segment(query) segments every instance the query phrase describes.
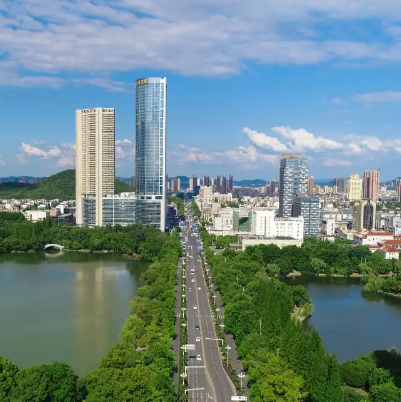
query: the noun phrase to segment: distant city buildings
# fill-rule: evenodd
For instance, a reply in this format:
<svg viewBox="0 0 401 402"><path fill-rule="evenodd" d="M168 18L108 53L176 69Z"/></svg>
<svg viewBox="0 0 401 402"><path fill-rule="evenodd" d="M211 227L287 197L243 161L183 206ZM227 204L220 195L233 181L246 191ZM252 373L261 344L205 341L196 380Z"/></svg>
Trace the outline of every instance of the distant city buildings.
<svg viewBox="0 0 401 402"><path fill-rule="evenodd" d="M115 165L115 112L113 108L102 108L98 108L79 110L76 111L76 221L77 225L85 225L86 215L91 214L95 226L103 226L103 197L114 195ZM90 210L88 210L88 204L84 199L91 199Z"/></svg>
<svg viewBox="0 0 401 402"><path fill-rule="evenodd" d="M167 206L166 183L166 124L167 112L166 108L167 90L167 79L151 77L135 80L136 94L136 127L135 148L136 152L135 159L135 186L137 198L136 207L136 223L151 225L164 231L166 227L166 210Z"/></svg>
<svg viewBox="0 0 401 402"><path fill-rule="evenodd" d="M367 170L364 172L363 183L363 199L371 200L372 201L377 202L379 198L379 191L380 175L380 171L374 170Z"/></svg>

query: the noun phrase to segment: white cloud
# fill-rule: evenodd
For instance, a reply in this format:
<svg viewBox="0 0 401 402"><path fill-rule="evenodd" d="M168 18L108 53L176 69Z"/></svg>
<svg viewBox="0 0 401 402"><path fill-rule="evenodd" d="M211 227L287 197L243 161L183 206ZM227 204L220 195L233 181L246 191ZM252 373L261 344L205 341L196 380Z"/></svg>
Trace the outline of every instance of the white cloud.
<svg viewBox="0 0 401 402"><path fill-rule="evenodd" d="M401 92L387 91L383 92L378 92L370 93L355 95L352 100L359 102L374 103L397 102L401 102Z"/></svg>
<svg viewBox="0 0 401 402"><path fill-rule="evenodd" d="M302 128L298 129L293 129L287 126L283 126L279 127L273 127L272 130L283 137L288 143L288 147L292 150L300 151L301 152L305 150L311 150L317 152L325 150L337 150L342 148L344 146L342 144L334 140L322 137L318 137Z"/></svg>
<svg viewBox="0 0 401 402"><path fill-rule="evenodd" d="M122 159L127 159L133 161L135 156L135 148L131 140L127 139L122 139L124 140L116 140L115 144L115 148L116 158L121 160Z"/></svg>
<svg viewBox="0 0 401 402"><path fill-rule="evenodd" d="M31 146L31 145L26 143L22 143L21 148L22 151L28 155L31 156L41 157L43 159L52 158L57 157L61 155L61 149L56 146L51 146L47 147L47 150L42 149L38 147Z"/></svg>
<svg viewBox="0 0 401 402"><path fill-rule="evenodd" d="M348 160L344 160L338 159L330 158L323 161L323 165L330 167L339 166L337 167L344 166L351 166L352 162Z"/></svg>
<svg viewBox="0 0 401 402"><path fill-rule="evenodd" d="M0 69L0 85L60 87L66 83L96 85L112 91L132 90L130 84L113 81L110 73L121 71L133 71L146 68L172 71L186 75L206 75L221 76L237 73L246 68L247 63L278 64L308 64L332 61L363 65L372 61L401 62L399 27L395 24L401 20L400 0L354 0L351 5L348 0L288 0L284 2L273 0L191 0L116 0L112 2L103 0L14 0L0 2L0 53L2 57ZM383 24L383 31L391 40L353 41L352 31L322 29L329 23L335 28L337 23L366 20L369 24L372 18L391 23Z"/></svg>
<svg viewBox="0 0 401 402"><path fill-rule="evenodd" d="M286 152L288 149L286 145L282 143L275 137L270 137L263 133L258 132L245 127L243 130L244 132L249 138L252 143L260 147L273 150L275 152Z"/></svg>
<svg viewBox="0 0 401 402"><path fill-rule="evenodd" d="M0 155L0 166L5 166L6 164L6 163L2 155Z"/></svg>

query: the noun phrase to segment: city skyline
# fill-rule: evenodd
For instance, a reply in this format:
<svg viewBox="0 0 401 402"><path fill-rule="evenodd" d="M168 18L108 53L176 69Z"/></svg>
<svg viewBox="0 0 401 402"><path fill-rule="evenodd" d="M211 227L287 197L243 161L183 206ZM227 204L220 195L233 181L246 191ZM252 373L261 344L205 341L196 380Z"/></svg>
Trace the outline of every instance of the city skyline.
<svg viewBox="0 0 401 402"><path fill-rule="evenodd" d="M401 150L399 103L401 95L398 73L401 57L397 51L401 39L398 34L400 16L394 14L391 0L367 3L359 0L351 8L328 0L306 4L293 0L294 7L252 0L252 7L222 2L212 8L196 0L190 10L186 4L162 2L152 9L139 2L105 5L101 0L74 2L35 0L28 3L17 0L3 4L0 14L0 84L1 88L0 105L4 118L1 134L6 140L0 150L0 176L19 175L31 172L36 176L45 176L73 166L74 122L71 116L74 110L105 105L116 109L116 172L118 176L132 176L134 156L134 79L141 76L166 76L174 89L169 97L169 145L167 149L167 172L171 177L187 171L198 176L206 174L212 176L226 172L240 179L252 177L277 177L276 166L282 152L302 152L308 159L310 174L317 178L347 176L351 173L380 168L383 180L399 176L397 165ZM150 28L155 36L146 35ZM29 15L22 21L19 15ZM109 52L104 56L105 45Z"/></svg>

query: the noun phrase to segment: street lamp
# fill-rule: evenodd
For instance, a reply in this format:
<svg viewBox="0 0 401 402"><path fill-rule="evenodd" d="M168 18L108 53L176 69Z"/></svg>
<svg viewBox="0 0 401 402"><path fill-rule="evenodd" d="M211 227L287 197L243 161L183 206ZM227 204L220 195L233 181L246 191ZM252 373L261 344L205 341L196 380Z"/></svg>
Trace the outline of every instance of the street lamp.
<svg viewBox="0 0 401 402"><path fill-rule="evenodd" d="M227 368L228 366L228 361L229 363L228 355L230 350L232 349L231 346L227 345L225 348L226 350Z"/></svg>
<svg viewBox="0 0 401 402"><path fill-rule="evenodd" d="M243 388L243 378L245 378L246 377L244 373L241 372L238 376L240 379L240 389L242 392Z"/></svg>

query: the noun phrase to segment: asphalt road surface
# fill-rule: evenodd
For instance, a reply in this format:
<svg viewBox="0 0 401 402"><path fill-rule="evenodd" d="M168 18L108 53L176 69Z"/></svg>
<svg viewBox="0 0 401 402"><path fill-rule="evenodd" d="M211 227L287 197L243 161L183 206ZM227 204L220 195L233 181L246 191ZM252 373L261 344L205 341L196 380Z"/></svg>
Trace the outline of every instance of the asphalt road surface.
<svg viewBox="0 0 401 402"><path fill-rule="evenodd" d="M204 388L198 390L188 391L188 400L199 402L223 402L230 401L232 396L237 395L234 385L223 368L218 340L216 340L216 335L204 277L200 260L200 251L196 249L202 246L200 237L194 236L192 230L193 220L188 211L186 225L183 231L182 241L185 242L186 275L187 317L188 344L195 344L195 350L188 350L188 360L187 377L189 389Z"/></svg>

